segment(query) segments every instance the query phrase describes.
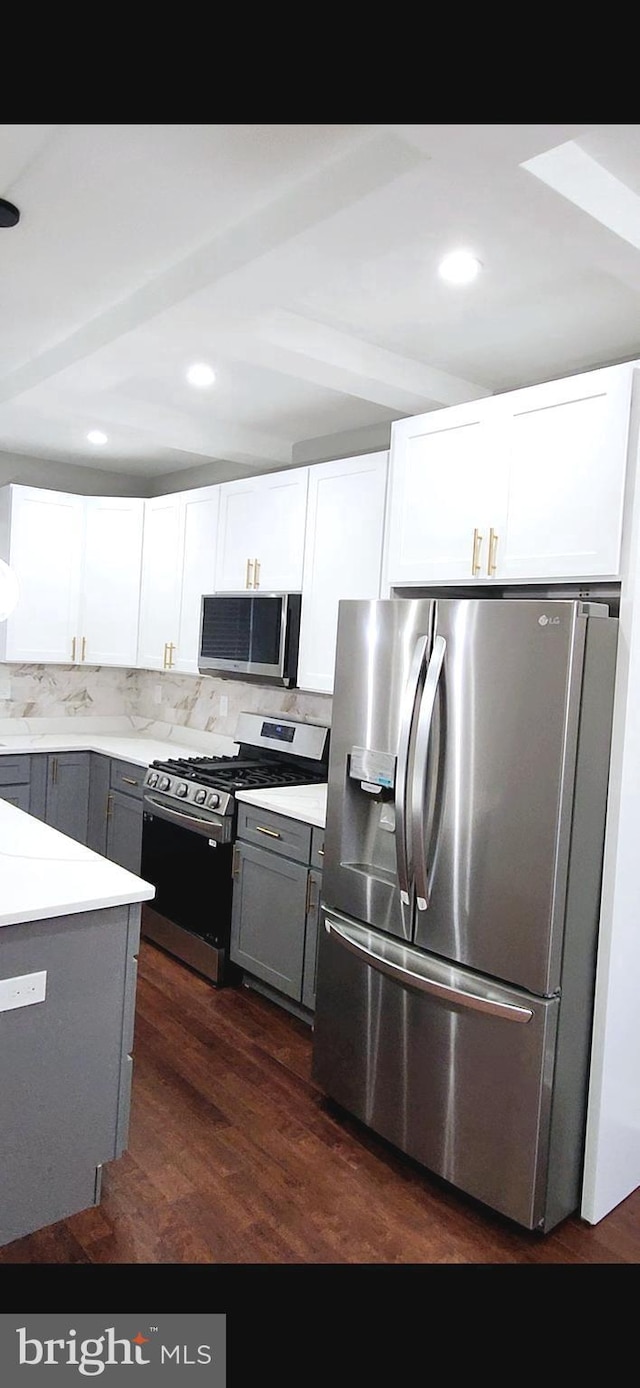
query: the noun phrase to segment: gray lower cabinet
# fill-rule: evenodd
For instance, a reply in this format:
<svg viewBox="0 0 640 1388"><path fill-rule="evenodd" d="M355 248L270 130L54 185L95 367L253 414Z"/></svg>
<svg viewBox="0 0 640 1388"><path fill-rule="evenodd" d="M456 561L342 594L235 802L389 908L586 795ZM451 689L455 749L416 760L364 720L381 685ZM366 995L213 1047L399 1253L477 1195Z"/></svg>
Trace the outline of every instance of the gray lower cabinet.
<svg viewBox="0 0 640 1388"><path fill-rule="evenodd" d="M0 1107L2 1114L2 1141L0 1145L0 1241L2 1245L99 1203L102 1165L120 1156L127 1147L132 1076L137 954L139 946L140 906L136 903L3 927L0 976L7 979L42 970L46 973L46 990L43 1002L0 1012Z"/></svg>
<svg viewBox="0 0 640 1388"><path fill-rule="evenodd" d="M90 753L82 751L53 753L47 756L46 801L45 817L46 823L83 844L87 844L90 773Z"/></svg>
<svg viewBox="0 0 640 1388"><path fill-rule="evenodd" d="M22 756L10 757L6 756L0 759L0 798L28 812L30 808L30 770L31 756Z"/></svg>
<svg viewBox="0 0 640 1388"><path fill-rule="evenodd" d="M307 824L241 804L238 813L238 828L234 854L234 881L230 957L251 980L258 980L267 985L275 1000L289 1000L311 1013L315 1006L316 955L321 873L314 866L314 835L317 831Z"/></svg>
<svg viewBox="0 0 640 1388"><path fill-rule="evenodd" d="M109 786L106 815L106 857L139 876L141 868L143 813L142 796L145 768L123 761L111 759Z"/></svg>

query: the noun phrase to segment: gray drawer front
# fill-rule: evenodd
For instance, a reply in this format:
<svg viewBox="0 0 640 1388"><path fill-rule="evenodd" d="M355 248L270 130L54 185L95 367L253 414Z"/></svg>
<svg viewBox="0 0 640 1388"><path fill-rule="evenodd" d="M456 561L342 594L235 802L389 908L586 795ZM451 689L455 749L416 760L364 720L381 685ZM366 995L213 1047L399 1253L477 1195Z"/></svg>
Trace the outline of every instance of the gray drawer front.
<svg viewBox="0 0 640 1388"><path fill-rule="evenodd" d="M325 829L314 826L312 830L311 855L310 860L313 866L322 869L324 862L324 845Z"/></svg>
<svg viewBox="0 0 640 1388"><path fill-rule="evenodd" d="M110 774L110 788L142 799L144 778L146 773L146 768L137 764L112 758Z"/></svg>
<svg viewBox="0 0 640 1388"><path fill-rule="evenodd" d="M311 826L297 820L256 808L246 803L238 802L238 817L237 834L239 838L286 857L305 864L309 862L311 847Z"/></svg>
<svg viewBox="0 0 640 1388"><path fill-rule="evenodd" d="M0 755L0 785L13 785L29 782L31 773L31 759L30 755L8 756Z"/></svg>

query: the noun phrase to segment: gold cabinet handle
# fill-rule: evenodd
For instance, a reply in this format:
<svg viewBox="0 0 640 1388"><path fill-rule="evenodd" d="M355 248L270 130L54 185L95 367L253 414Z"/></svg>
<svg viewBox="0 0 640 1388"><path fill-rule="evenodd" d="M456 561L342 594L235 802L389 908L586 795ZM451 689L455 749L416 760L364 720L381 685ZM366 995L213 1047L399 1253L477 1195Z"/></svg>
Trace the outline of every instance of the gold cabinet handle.
<svg viewBox="0 0 640 1388"><path fill-rule="evenodd" d="M487 571L489 575L495 574L497 565L497 559L498 533L491 527L489 541L489 554Z"/></svg>
<svg viewBox="0 0 640 1388"><path fill-rule="evenodd" d="M258 832L276 839L281 839L282 836L280 832L267 828L262 826L256 825L256 832Z"/></svg>
<svg viewBox="0 0 640 1388"><path fill-rule="evenodd" d="M51 775L51 779L52 785L57 784L58 776L58 760L57 756L52 757Z"/></svg>
<svg viewBox="0 0 640 1388"><path fill-rule="evenodd" d="M173 652L176 648L174 643L169 642L167 645L168 655L168 659L167 668L172 669L174 664L173 657Z"/></svg>
<svg viewBox="0 0 640 1388"><path fill-rule="evenodd" d="M81 645L81 661L85 661L86 649L86 637L83 635Z"/></svg>
<svg viewBox="0 0 640 1388"><path fill-rule="evenodd" d="M481 568L480 557L480 553L483 537L476 527L473 534L473 541L472 562L471 571L474 576L479 573Z"/></svg>
<svg viewBox="0 0 640 1388"><path fill-rule="evenodd" d="M76 639L75 635L72 639L71 648L71 655L72 663L75 662L76 656Z"/></svg>
<svg viewBox="0 0 640 1388"><path fill-rule="evenodd" d="M253 586L255 589L259 588L259 582L260 562L255 558L254 564L255 568L254 575L254 579Z"/></svg>
<svg viewBox="0 0 640 1388"><path fill-rule="evenodd" d="M251 588L254 586L253 581L253 567L254 561L250 559L247 559L246 574L246 582L245 584L246 588Z"/></svg>
<svg viewBox="0 0 640 1388"><path fill-rule="evenodd" d="M240 854L236 845L234 845L232 859L232 878L237 879L239 878L240 870Z"/></svg>
<svg viewBox="0 0 640 1388"><path fill-rule="evenodd" d="M128 785L136 786L139 785L139 781L133 778L122 775L121 778L122 782Z"/></svg>
<svg viewBox="0 0 640 1388"><path fill-rule="evenodd" d="M311 911L316 909L318 905L318 899L313 897L313 888L315 884L315 880L310 872L307 879L307 885L305 909L305 915L308 915Z"/></svg>
<svg viewBox="0 0 640 1388"><path fill-rule="evenodd" d="M111 818L113 807L113 801L112 794L108 793L107 799L106 816L107 821Z"/></svg>

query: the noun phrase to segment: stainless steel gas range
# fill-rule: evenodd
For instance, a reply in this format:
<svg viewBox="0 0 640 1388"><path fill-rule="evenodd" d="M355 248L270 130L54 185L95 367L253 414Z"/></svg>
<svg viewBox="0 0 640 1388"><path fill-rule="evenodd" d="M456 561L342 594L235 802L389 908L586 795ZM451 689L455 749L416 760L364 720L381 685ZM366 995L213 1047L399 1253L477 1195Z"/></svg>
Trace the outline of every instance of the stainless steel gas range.
<svg viewBox="0 0 640 1388"><path fill-rule="evenodd" d="M233 980L234 971L229 959L232 895L232 859L236 828L238 791L325 782L327 778L329 731L327 726L244 712L239 717L235 737L239 752L232 756L180 758L153 762L145 775L143 799L142 877L156 887L155 899L142 909L142 934L220 986Z"/></svg>

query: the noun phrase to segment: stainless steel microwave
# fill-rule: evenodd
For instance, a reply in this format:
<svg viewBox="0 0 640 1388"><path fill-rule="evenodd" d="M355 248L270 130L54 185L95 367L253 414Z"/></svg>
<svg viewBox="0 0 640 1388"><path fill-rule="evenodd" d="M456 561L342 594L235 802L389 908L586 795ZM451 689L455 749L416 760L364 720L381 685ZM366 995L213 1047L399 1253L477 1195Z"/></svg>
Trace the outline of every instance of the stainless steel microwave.
<svg viewBox="0 0 640 1388"><path fill-rule="evenodd" d="M301 603L301 593L243 591L206 594L202 597L199 654L199 671L204 674L241 678L291 687L296 685Z"/></svg>

